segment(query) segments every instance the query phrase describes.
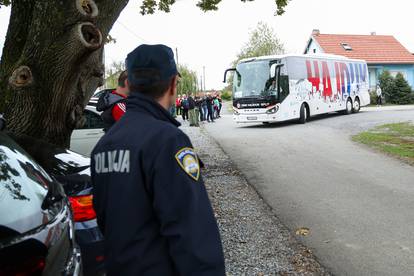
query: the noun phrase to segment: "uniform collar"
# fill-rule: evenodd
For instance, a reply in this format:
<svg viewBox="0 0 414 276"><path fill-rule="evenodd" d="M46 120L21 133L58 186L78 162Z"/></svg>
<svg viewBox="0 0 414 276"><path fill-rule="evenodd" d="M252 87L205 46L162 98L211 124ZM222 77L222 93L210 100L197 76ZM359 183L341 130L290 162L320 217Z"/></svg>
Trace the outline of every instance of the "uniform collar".
<svg viewBox="0 0 414 276"><path fill-rule="evenodd" d="M127 110L134 110L148 113L149 114L157 119L169 122L178 127L181 125L178 121L173 118L170 113L166 110L157 102L151 98L142 94L138 92L131 92L126 102Z"/></svg>

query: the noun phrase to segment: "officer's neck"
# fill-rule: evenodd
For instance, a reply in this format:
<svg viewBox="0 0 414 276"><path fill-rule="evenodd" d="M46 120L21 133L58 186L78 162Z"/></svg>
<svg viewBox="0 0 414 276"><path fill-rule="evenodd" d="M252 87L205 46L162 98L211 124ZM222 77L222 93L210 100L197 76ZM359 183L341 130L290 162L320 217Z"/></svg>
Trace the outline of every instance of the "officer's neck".
<svg viewBox="0 0 414 276"><path fill-rule="evenodd" d="M175 102L175 99L176 93L170 86L169 88L163 95L163 96L155 100L164 108L164 109L168 111Z"/></svg>
<svg viewBox="0 0 414 276"><path fill-rule="evenodd" d="M166 93L160 98L155 100L166 110L170 110L169 109L171 106L171 102L172 100L170 95L168 94L170 93Z"/></svg>

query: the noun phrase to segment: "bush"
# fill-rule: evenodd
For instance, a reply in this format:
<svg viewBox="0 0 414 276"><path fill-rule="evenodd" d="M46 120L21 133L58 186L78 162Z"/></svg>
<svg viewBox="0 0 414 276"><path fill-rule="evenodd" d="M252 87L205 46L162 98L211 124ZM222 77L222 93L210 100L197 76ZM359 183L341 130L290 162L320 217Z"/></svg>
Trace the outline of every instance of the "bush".
<svg viewBox="0 0 414 276"><path fill-rule="evenodd" d="M375 91L374 92L370 91L372 92L369 92L370 96L370 104L374 105L377 104L377 95Z"/></svg>
<svg viewBox="0 0 414 276"><path fill-rule="evenodd" d="M224 91L222 91L221 96L222 99L228 101L232 100L232 93L230 91L226 90Z"/></svg>
<svg viewBox="0 0 414 276"><path fill-rule="evenodd" d="M384 71L379 77L379 84L382 90L382 92L386 102L396 104L409 104L414 103L414 94L410 86L401 73L398 73L396 77L392 77L388 71Z"/></svg>
<svg viewBox="0 0 414 276"><path fill-rule="evenodd" d="M390 71L384 70L379 77L379 84L381 88L383 96L384 96L386 102L393 103L395 103L394 94L395 88L395 84L394 79L389 72Z"/></svg>
<svg viewBox="0 0 414 276"><path fill-rule="evenodd" d="M410 86L401 73L398 73L395 78L395 89L396 89L394 93L395 97L395 103L400 104L409 104L414 103L414 96Z"/></svg>

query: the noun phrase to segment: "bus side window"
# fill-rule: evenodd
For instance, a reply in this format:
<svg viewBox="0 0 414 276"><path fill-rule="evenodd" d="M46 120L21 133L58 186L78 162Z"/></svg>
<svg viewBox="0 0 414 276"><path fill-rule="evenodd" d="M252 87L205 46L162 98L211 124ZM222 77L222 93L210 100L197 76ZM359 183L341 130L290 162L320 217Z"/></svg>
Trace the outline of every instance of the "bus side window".
<svg viewBox="0 0 414 276"><path fill-rule="evenodd" d="M289 94L289 77L286 75L280 75L279 78L279 101L282 102Z"/></svg>
<svg viewBox="0 0 414 276"><path fill-rule="evenodd" d="M235 75L237 82L236 80L237 87L240 87L241 83L241 74L237 71L236 71Z"/></svg>

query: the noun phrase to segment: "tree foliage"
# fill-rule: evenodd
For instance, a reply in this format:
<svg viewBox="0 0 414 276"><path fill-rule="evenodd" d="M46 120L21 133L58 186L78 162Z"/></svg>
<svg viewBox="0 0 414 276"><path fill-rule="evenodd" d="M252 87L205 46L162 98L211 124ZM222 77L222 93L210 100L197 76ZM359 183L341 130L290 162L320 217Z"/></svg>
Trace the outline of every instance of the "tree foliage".
<svg viewBox="0 0 414 276"><path fill-rule="evenodd" d="M141 7L141 14L152 14L158 9L165 12L170 12L170 6L174 4L177 0L143 0ZM222 0L199 0L196 5L202 10L206 12L206 11L217 10L219 5ZM274 0L277 8L275 15L279 15L284 14L285 8L290 0ZM255 0L240 0L243 2L250 2Z"/></svg>
<svg viewBox="0 0 414 276"><path fill-rule="evenodd" d="M250 32L249 40L244 44L231 66L232 66L234 69L239 61L246 58L262 56L283 54L285 51L283 43L279 40L273 28L263 22L259 22L255 29ZM224 90L231 91L233 84L232 74L228 77L228 84Z"/></svg>
<svg viewBox="0 0 414 276"><path fill-rule="evenodd" d="M276 34L273 28L263 22L259 22L255 29L250 33L249 40L245 43L237 56L236 60L233 63L233 67L242 59L253 57L271 55L283 54L285 51L283 43L278 39Z"/></svg>
<svg viewBox="0 0 414 276"><path fill-rule="evenodd" d="M9 6L11 4L11 0L0 0L0 7L3 6Z"/></svg>
<svg viewBox="0 0 414 276"><path fill-rule="evenodd" d="M105 87L108 88L116 88L118 84L118 79L121 72L125 70L125 63L122 61L117 61L119 62L114 61L105 71Z"/></svg>
<svg viewBox="0 0 414 276"><path fill-rule="evenodd" d="M401 73L398 73L395 78L394 83L395 81L395 90L393 94L394 103L399 104L409 104L414 103L414 96L410 86L404 77Z"/></svg>
<svg viewBox="0 0 414 276"><path fill-rule="evenodd" d="M410 86L401 73L398 73L395 78L390 73L390 72L386 70L381 73L379 77L379 83L386 102L396 104L407 104L414 103L414 94Z"/></svg>
<svg viewBox="0 0 414 276"><path fill-rule="evenodd" d="M198 88L197 81L197 73L194 71L190 69L185 65L179 65L178 67L181 77L179 84L177 88L177 92L179 95L186 94L192 94L196 92Z"/></svg>
<svg viewBox="0 0 414 276"><path fill-rule="evenodd" d="M385 101L388 102L393 102L393 94L395 90L395 84L393 76L391 76L390 72L386 70L382 72L379 77L379 84L381 88L383 96L385 97Z"/></svg>
<svg viewBox="0 0 414 276"><path fill-rule="evenodd" d="M229 101L232 99L232 95L231 90L229 90L225 89L221 91L221 96L222 100Z"/></svg>

